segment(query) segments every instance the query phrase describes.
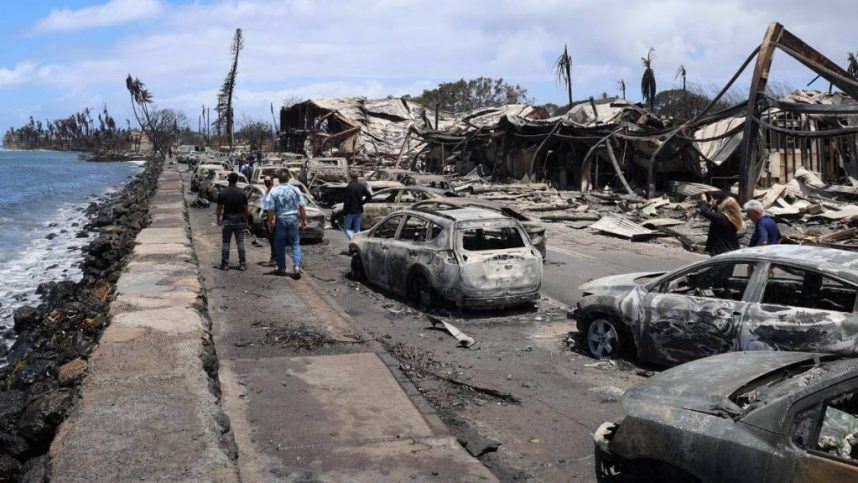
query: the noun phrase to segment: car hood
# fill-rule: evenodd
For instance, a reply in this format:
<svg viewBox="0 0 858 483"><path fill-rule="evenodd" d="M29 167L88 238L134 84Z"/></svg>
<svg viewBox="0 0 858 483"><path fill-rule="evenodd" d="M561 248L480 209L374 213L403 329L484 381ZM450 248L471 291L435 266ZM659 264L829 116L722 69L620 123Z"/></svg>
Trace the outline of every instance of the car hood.
<svg viewBox="0 0 858 483"><path fill-rule="evenodd" d="M666 272L639 272L605 277L593 280L582 285L578 288L581 292L593 294L604 295L620 294L628 292L640 284L635 282L636 279L643 277L653 277L661 275Z"/></svg>
<svg viewBox="0 0 858 483"><path fill-rule="evenodd" d="M658 411L657 407L666 406L725 417L740 417L745 411L729 399L731 395L751 382L781 368L813 359L820 354L779 351L749 351L747 352L732 352L713 356L686 363L667 370L626 391L622 399L622 404L627 414Z"/></svg>

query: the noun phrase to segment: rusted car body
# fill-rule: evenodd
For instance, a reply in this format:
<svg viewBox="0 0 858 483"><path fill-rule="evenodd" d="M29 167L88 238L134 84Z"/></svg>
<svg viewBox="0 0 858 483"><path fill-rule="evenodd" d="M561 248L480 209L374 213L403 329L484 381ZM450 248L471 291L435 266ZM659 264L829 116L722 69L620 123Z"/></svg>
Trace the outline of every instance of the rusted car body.
<svg viewBox="0 0 858 483"><path fill-rule="evenodd" d="M200 184L200 193L204 194L210 201L217 201L217 196L220 190L228 186L228 176L236 172L229 170L210 171L209 174ZM237 187L243 189L248 185L246 177L242 174L236 173L238 177Z"/></svg>
<svg viewBox="0 0 858 483"><path fill-rule="evenodd" d="M305 208L307 215L307 227L300 230L301 241L320 242L324 239L324 235L326 219L324 214L316 204L312 196L300 181L292 179L288 183L297 187L305 197L307 204ZM258 236L265 236L267 232L265 225L266 221L263 215L262 203L265 192L265 186L260 184L254 184L246 186L245 191L248 197L249 224L252 232Z"/></svg>
<svg viewBox="0 0 858 483"><path fill-rule="evenodd" d="M493 201L469 197L445 197L443 198L434 198L414 203L411 208L432 211L454 209L464 207L477 207L494 211L518 220L529 236L532 244L539 250L544 260L546 256L547 244L546 229L543 223L539 220L531 218L505 205Z"/></svg>
<svg viewBox="0 0 858 483"><path fill-rule="evenodd" d="M407 208L416 202L444 197L443 192L424 187L416 186L406 187L397 182L399 186L373 192L372 200L364 205L362 217L362 226L368 228L388 214ZM333 226L341 228L343 221L343 204L339 203L332 206L330 218Z"/></svg>
<svg viewBox="0 0 858 483"><path fill-rule="evenodd" d="M416 174L414 171L398 168L379 168L367 174L366 179L368 181L395 181L402 182L403 178L409 175Z"/></svg>
<svg viewBox="0 0 858 483"><path fill-rule="evenodd" d="M596 357L609 357L617 354L621 348L634 346L640 359L659 364L674 364L718 353L742 350L797 350L855 355L858 351L858 315L856 311L856 294L858 290L858 254L841 250L797 245L778 245L737 250L698 262L665 274L643 273L614 276L596 280L579 287L584 295L575 314L579 330L585 333L588 349Z"/></svg>
<svg viewBox="0 0 858 483"><path fill-rule="evenodd" d="M323 206L327 207L331 207L339 203L343 203L345 199L346 191L348 184L347 182L327 182L315 188L314 194ZM393 188L404 188L403 184L397 181L375 181L361 180L369 189L372 194L382 190Z"/></svg>
<svg viewBox="0 0 858 483"><path fill-rule="evenodd" d="M543 271L540 253L532 246L518 221L494 212L475 208L463 208L436 213L414 210L406 210L389 215L368 231L356 234L348 246L352 255L352 274L357 279L364 279L387 290L406 296L416 304L431 307L438 301L445 300L467 308L499 308L529 303L538 300Z"/></svg>
<svg viewBox="0 0 858 483"><path fill-rule="evenodd" d="M284 168L283 166L272 164L267 164L265 165L257 166L253 168L250 179L250 184L263 184L264 178L267 177L271 177L275 185L279 183L278 174L279 170Z"/></svg>
<svg viewBox="0 0 858 483"><path fill-rule="evenodd" d="M199 164L194 168L191 183L191 188L192 192L200 191L200 183L207 178L212 171L219 171L225 168L219 164Z"/></svg>
<svg viewBox="0 0 858 483"><path fill-rule="evenodd" d="M312 190L317 186L323 183L330 182L345 182L349 179L348 162L345 158L329 157L319 157L306 159L302 180L308 188Z"/></svg>
<svg viewBox="0 0 858 483"><path fill-rule="evenodd" d="M422 186L446 190L449 190L451 187L448 179L442 175L421 173L414 173L402 177L401 181L407 186Z"/></svg>
<svg viewBox="0 0 858 483"><path fill-rule="evenodd" d="M606 422L594 433L597 480L602 481L636 481L837 482L858 481L858 359L813 353L756 351L717 355L672 368L625 392L621 400L625 416L620 423Z"/></svg>

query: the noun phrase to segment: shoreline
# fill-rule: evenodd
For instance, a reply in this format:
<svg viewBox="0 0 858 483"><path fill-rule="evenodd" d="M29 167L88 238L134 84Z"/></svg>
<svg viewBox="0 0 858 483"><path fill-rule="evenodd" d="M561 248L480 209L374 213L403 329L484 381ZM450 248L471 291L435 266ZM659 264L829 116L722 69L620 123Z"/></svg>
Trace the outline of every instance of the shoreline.
<svg viewBox="0 0 858 483"><path fill-rule="evenodd" d="M81 247L80 280L47 281L38 285L36 292L40 297L38 305L23 305L13 312L13 329L16 338L3 358L7 364L0 369L0 480L38 478L46 474L49 463L47 453L58 425L63 421L78 397L80 379L86 367L86 359L97 344L102 332L109 324L109 304L118 278L134 246L137 233L149 223L149 202L155 190L164 162L157 158L148 158L141 171L116 192L103 194L83 210L89 216L81 230L91 234L92 238Z"/></svg>

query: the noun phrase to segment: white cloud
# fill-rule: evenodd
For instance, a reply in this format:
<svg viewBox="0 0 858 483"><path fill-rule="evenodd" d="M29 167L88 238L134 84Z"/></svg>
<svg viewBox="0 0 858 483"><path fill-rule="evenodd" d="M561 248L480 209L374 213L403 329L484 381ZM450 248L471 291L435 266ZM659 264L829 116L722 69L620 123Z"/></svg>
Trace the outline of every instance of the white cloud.
<svg viewBox="0 0 858 483"><path fill-rule="evenodd" d="M50 14L37 22L34 28L35 32L62 32L82 30L99 27L106 27L154 17L162 12L163 8L159 0L111 0L105 4L73 10L67 8L51 10Z"/></svg>
<svg viewBox="0 0 858 483"><path fill-rule="evenodd" d="M30 62L22 62L17 64L14 68L0 68L0 89L23 84L31 80L37 71L36 65Z"/></svg>
<svg viewBox="0 0 858 483"><path fill-rule="evenodd" d="M124 78L128 72L145 81L160 105L185 109L193 119L202 104L211 105L229 65L229 47L235 27L244 28L245 47L240 56L236 114L267 119L269 102L280 103L285 96L303 97L361 95L376 97L419 92L440 82L484 75L523 85L538 102L564 102L564 89L555 82L552 64L566 43L573 58L573 95L578 98L616 92L617 79L626 79L628 97L639 100L640 59L650 47L656 47L655 70L660 90L678 83L673 77L680 63L688 69L688 82L719 88L761 40L768 22L777 17L792 31L838 63L858 42L846 12L855 9L851 0L835 0L807 15L806 3L795 0L728 0L706 3L690 0L649 0L632 4L622 0L469 0L364 0L356 3L339 0L217 0L177 5L155 0L113 1L100 6L54 11L36 26L41 31L65 31L146 18L153 19L108 44L69 46L70 55L39 58L0 71L0 88L28 84L44 90L38 102L64 116L69 105L106 101L113 112L128 109ZM794 63L776 60L771 79L801 86L812 76Z"/></svg>

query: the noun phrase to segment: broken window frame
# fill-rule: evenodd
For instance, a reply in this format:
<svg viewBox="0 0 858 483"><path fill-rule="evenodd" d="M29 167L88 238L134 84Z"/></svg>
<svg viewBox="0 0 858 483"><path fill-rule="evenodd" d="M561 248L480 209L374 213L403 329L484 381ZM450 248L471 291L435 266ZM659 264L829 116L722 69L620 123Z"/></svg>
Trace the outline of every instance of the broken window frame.
<svg viewBox="0 0 858 483"><path fill-rule="evenodd" d="M810 456L814 456L839 463L847 464L854 467L858 465L858 460L849 459L818 449L818 442L825 416L824 409L833 400L850 392L858 392L858 377L852 377L821 390L814 394L801 399L791 407L787 418L788 430L784 432L794 447ZM813 411L815 421L809 433L805 435L807 441L797 441L798 419L808 411Z"/></svg>
<svg viewBox="0 0 858 483"><path fill-rule="evenodd" d="M752 296L757 277L756 276L761 268L759 260L750 260L740 259L738 260L720 261L708 260L704 262L693 265L679 272L670 273L653 281L649 292L655 294L660 294L700 298L738 302L750 302L749 298ZM748 278L748 282L742 295L739 300L714 296L700 295L692 293L679 293L667 292L667 288L671 282L694 272L710 269L718 265L734 265L741 265L753 265L753 271Z"/></svg>
<svg viewBox="0 0 858 483"><path fill-rule="evenodd" d="M379 222L377 226L373 228L370 238L380 240L395 240L399 233L403 220L406 215L400 214L395 214L386 218ZM378 236L378 232L387 224L394 220L399 220L396 223L396 227L392 236L388 237Z"/></svg>
<svg viewBox="0 0 858 483"><path fill-rule="evenodd" d="M827 311L844 314L858 314L858 287L855 283L833 274L823 272L819 270L788 263L780 262L766 262L761 272L763 274L759 284L758 293L750 303L772 305L811 310ZM787 267L791 269L814 273L822 277L823 281L820 285L824 285L824 280L827 278L852 287L856 290L856 295L851 311L842 311L825 308L806 307L795 305L790 305L768 302L763 302L765 291L774 265Z"/></svg>
<svg viewBox="0 0 858 483"><path fill-rule="evenodd" d="M427 243L429 240L429 231L431 222L425 218L409 214L402 223L395 238L395 240L408 243L417 244ZM418 240L403 238L408 224L413 219L418 220L424 224L423 230L423 240Z"/></svg>
<svg viewBox="0 0 858 483"><path fill-rule="evenodd" d="M528 248L529 238L524 230L517 226L504 224L496 227L488 226L475 226L457 227L457 232L456 237L458 248L462 251L470 253L480 253L496 251L517 250ZM500 248L489 248L477 250L470 250L465 247L465 239L464 241L465 232L472 230L488 230L486 229L501 230L512 230L517 233L521 242L520 246Z"/></svg>

